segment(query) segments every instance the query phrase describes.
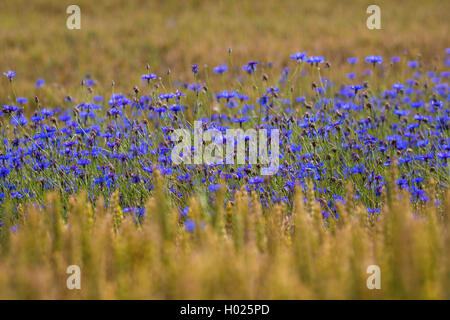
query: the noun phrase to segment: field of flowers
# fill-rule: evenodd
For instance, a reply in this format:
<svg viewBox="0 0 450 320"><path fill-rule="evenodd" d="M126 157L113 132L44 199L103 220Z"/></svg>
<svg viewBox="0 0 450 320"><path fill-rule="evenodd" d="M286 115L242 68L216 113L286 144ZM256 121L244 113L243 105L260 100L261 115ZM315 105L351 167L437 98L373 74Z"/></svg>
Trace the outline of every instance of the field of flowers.
<svg viewBox="0 0 450 320"><path fill-rule="evenodd" d="M1 137L0 158L1 241L0 284L2 297L167 298L449 298L449 252L448 213L450 209L448 160L450 156L448 70L450 53L442 52L438 66L402 57L369 56L362 59L348 57L347 81L334 82L332 65L322 57L300 52L290 55L291 63L278 75L270 63L250 62L238 68L231 61L217 66L211 71L192 64L192 83L172 82L170 73L162 77L154 74L149 65L131 94L116 93L113 82L109 96L93 94L98 83L87 75L81 82L82 98L65 97L61 106L50 108L34 98L22 97L15 87L19 77L13 70L4 72L3 84L10 87L9 103L3 105L0 114ZM261 176L258 164L232 165L227 164L175 165L170 157L175 142L169 137L176 128L191 130L194 120L202 120L203 127L224 131L228 128L263 128L280 130L279 168L275 175ZM71 264L79 265L83 271L83 290L73 293L65 288L64 271ZM374 293L366 288L365 271L370 264L379 265L383 273L382 290ZM36 92L45 88L45 81L37 80ZM357 65L363 65L363 72L350 72Z"/></svg>
<svg viewBox="0 0 450 320"><path fill-rule="evenodd" d="M0 290L1 299L450 299L450 111L448 25L449 1L378 1L382 11L382 30L368 30L365 24L366 1L300 1L296 0L222 1L80 0L82 29L69 31L65 26L67 1L37 0L7 0L0 2ZM216 144L225 156L227 138L206 139L207 132L225 133L230 129L239 129L250 134L239 136L233 145L244 144L246 163L208 162L205 154ZM252 132L267 132L267 152L277 163L274 174L262 175L263 163L252 163ZM81 270L81 289L68 288L68 267L76 265ZM380 267L381 289L370 288L371 265ZM172 156L180 142L189 141L189 149L178 155L193 161L176 162ZM198 141L196 127L199 123L203 134ZM185 130L183 139L175 133Z"/></svg>

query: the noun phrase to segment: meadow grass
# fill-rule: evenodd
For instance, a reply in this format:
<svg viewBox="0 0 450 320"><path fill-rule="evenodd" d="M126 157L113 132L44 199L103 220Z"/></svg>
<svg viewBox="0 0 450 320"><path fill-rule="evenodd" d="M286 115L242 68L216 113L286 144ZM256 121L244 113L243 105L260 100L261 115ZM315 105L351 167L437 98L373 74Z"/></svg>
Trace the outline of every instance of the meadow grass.
<svg viewBox="0 0 450 320"><path fill-rule="evenodd" d="M384 56L401 55L405 49L413 57L420 53L425 61L431 61L448 46L448 32L450 25L447 16L450 6L448 1L435 0L425 1L414 0L388 1L382 0L375 3L381 7L382 30L368 30L366 26L368 0L321 1L275 0L253 1L230 0L224 1L145 1L103 0L97 1L79 0L75 3L81 7L82 30L67 30L65 9L74 1L33 0L5 0L0 3L0 70L16 70L20 77L20 86L32 96L34 82L41 77L54 87L51 94L58 98L65 94L73 95L81 79L88 73L104 84L114 80L120 91L130 90L130 86L137 84L135 76L148 62L157 74L165 74L168 68L183 81L188 81L189 71L186 67L193 63L198 63L212 67L225 61L228 48L232 48L234 63L239 66L251 59L266 62L273 61L279 69L289 63L289 54L297 50L306 51L312 55L323 55L336 64L343 64L349 56L357 55L361 58L371 54ZM9 92L0 87L0 100Z"/></svg>
<svg viewBox="0 0 450 320"><path fill-rule="evenodd" d="M450 299L449 223L450 201L449 74L450 58L447 33L449 1L380 1L383 31L366 29L366 1L182 1L78 1L82 14L82 30L65 29L67 1L1 1L0 6L0 139L0 298L190 299ZM192 130L194 121L201 121L204 128L224 131L229 128L280 130L280 165L276 175L261 177L258 164L173 165L170 154L176 142L169 138L176 129ZM68 265L81 266L82 290L69 290L66 286ZM381 267L381 290L368 290L366 283L369 265ZM45 78L45 84L36 84L36 78ZM214 67L225 64L226 71Z"/></svg>
<svg viewBox="0 0 450 320"><path fill-rule="evenodd" d="M296 193L293 209L287 214L283 204L264 210L255 196L238 190L234 206L220 207L213 217L202 209L196 198L191 198L191 216L194 221L203 221L204 225L191 233L184 228L177 211L167 207L162 180L158 176L154 195L146 204L148 216L139 223L121 212L117 192L113 196L112 205L106 210L102 198L93 207L84 194L71 197L66 222L61 217L63 211L58 194L48 194L46 210L31 206L21 207L20 228L13 234L1 232L0 287L0 298L60 299L117 299L378 299L449 299L449 252L448 213L450 209L450 193L442 195L443 207L439 210L434 206L411 207L406 193L398 193L392 184L387 190L386 204L377 220L369 220L363 207L354 203L350 189L347 204L339 206L340 219L331 219L324 225L318 204L313 200L313 194ZM74 263L81 267L82 290L67 290L66 285L66 268ZM381 290L369 290L366 285L367 267L374 264L381 268Z"/></svg>

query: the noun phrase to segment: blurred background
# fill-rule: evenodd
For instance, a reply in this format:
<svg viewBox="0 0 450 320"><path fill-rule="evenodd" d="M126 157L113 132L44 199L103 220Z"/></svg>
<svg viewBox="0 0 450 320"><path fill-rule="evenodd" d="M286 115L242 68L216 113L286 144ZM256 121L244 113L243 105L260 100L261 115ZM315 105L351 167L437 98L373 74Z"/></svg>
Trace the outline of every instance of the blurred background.
<svg viewBox="0 0 450 320"><path fill-rule="evenodd" d="M105 85L114 79L117 85L129 88L139 83L139 76L146 71L145 66L149 62L152 72L162 75L170 68L173 75L185 81L190 77L190 64L197 63L202 67L209 64L209 69L222 62L229 62L228 48L232 48L232 60L238 67L252 59L263 62L273 61L275 67L283 67L289 61L289 54L299 51L305 51L310 55L322 55L334 65L343 63L350 55L362 58L370 54L382 55L386 60L393 55L401 56L406 50L409 56L422 55L422 59L433 59L450 45L448 40L450 0L372 1L324 1L268 0L249 1L239 0L217 1L185 0L181 1L131 0L0 0L0 71L17 70L17 83L26 91L31 91L37 78L44 78L47 83L60 86L79 85L81 79L88 73ZM66 28L66 7L72 3L81 7L81 30L70 30ZM369 30L366 26L367 8L371 3L381 7L381 30Z"/></svg>

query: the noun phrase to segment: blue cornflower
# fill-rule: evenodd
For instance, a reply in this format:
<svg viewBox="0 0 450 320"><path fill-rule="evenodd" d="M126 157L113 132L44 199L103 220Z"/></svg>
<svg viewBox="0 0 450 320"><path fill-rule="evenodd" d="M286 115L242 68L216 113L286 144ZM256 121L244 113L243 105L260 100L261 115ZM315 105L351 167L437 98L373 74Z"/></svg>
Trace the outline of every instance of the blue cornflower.
<svg viewBox="0 0 450 320"><path fill-rule="evenodd" d="M97 102L102 102L104 99L104 97L100 95L95 95L93 98L94 101Z"/></svg>
<svg viewBox="0 0 450 320"><path fill-rule="evenodd" d="M214 72L218 74L222 74L228 70L228 69L227 65L223 64L222 65L216 66L213 70Z"/></svg>
<svg viewBox="0 0 450 320"><path fill-rule="evenodd" d="M359 84L355 84L357 85L351 85L350 88L351 89L355 91L355 93L358 91L363 89L363 85Z"/></svg>
<svg viewBox="0 0 450 320"><path fill-rule="evenodd" d="M410 103L411 107L417 109L415 108L420 108L424 106L424 103L421 101L415 101Z"/></svg>
<svg viewBox="0 0 450 320"><path fill-rule="evenodd" d="M268 96L264 94L264 95L261 96L261 98L257 99L257 102L261 104L262 106L266 105L269 101L269 96Z"/></svg>
<svg viewBox="0 0 450 320"><path fill-rule="evenodd" d="M408 67L414 69L418 67L419 65L418 61L408 61L407 63Z"/></svg>
<svg viewBox="0 0 450 320"><path fill-rule="evenodd" d="M40 88L44 86L45 84L45 80L41 78L40 78L36 80L35 86L36 88Z"/></svg>
<svg viewBox="0 0 450 320"><path fill-rule="evenodd" d="M237 102L234 100L229 100L226 104L225 106L230 109L233 109L237 107L238 106L238 102Z"/></svg>
<svg viewBox="0 0 450 320"><path fill-rule="evenodd" d="M258 177L253 177L248 180L249 185L250 184L254 184L257 185L262 183L264 182L264 178L260 176L256 176Z"/></svg>
<svg viewBox="0 0 450 320"><path fill-rule="evenodd" d="M230 91L224 90L217 94L216 97L218 100L222 99L226 99L227 101L237 96L235 91Z"/></svg>
<svg viewBox="0 0 450 320"><path fill-rule="evenodd" d="M176 90L175 97L178 102L182 96L183 98L185 95L184 93L178 90Z"/></svg>
<svg viewBox="0 0 450 320"><path fill-rule="evenodd" d="M272 93L279 92L280 89L278 87L274 86L272 87L267 87L266 90L267 93Z"/></svg>
<svg viewBox="0 0 450 320"><path fill-rule="evenodd" d="M24 104L28 102L28 99L24 97L17 97L16 99L17 103L22 104Z"/></svg>
<svg viewBox="0 0 450 320"><path fill-rule="evenodd" d="M290 57L292 60L296 60L298 62L302 61L307 57L306 52L296 52L295 54L291 54Z"/></svg>
<svg viewBox="0 0 450 320"><path fill-rule="evenodd" d="M196 83L192 83L187 86L189 90L194 91L196 91L197 92L202 90L204 86L203 84L199 84L197 85Z"/></svg>
<svg viewBox="0 0 450 320"><path fill-rule="evenodd" d="M179 104L175 104L177 105L173 105L169 107L169 110L176 113L182 111L184 111L184 106Z"/></svg>
<svg viewBox="0 0 450 320"><path fill-rule="evenodd" d="M4 71L3 75L4 73L4 77L5 75L11 82L14 77L15 79L16 73L16 72L11 70L9 71L5 73Z"/></svg>
<svg viewBox="0 0 450 320"><path fill-rule="evenodd" d="M332 213L325 211L320 212L322 213L322 217L325 219L327 219L331 214Z"/></svg>
<svg viewBox="0 0 450 320"><path fill-rule="evenodd" d="M390 61L393 63L398 63L400 61L400 57L396 56L394 56L390 58Z"/></svg>
<svg viewBox="0 0 450 320"><path fill-rule="evenodd" d="M195 229L196 225L194 221L190 219L186 219L185 224L185 228L187 232L191 232L192 233Z"/></svg>
<svg viewBox="0 0 450 320"><path fill-rule="evenodd" d="M403 91L404 91L405 87L404 85L399 83L396 83L392 85L392 87L394 90Z"/></svg>
<svg viewBox="0 0 450 320"><path fill-rule="evenodd" d="M156 79L157 75L156 77L156 74L152 73L150 74L144 74L140 77L144 80L147 80L148 82L153 79Z"/></svg>
<svg viewBox="0 0 450 320"><path fill-rule="evenodd" d="M3 178L8 176L10 172L10 169L6 168L0 168L0 177L4 177Z"/></svg>
<svg viewBox="0 0 450 320"><path fill-rule="evenodd" d="M210 192L214 192L220 190L220 185L218 184L213 184L208 186L208 191Z"/></svg>
<svg viewBox="0 0 450 320"><path fill-rule="evenodd" d="M260 64L259 63L255 61L252 61L248 62L248 64L243 66L242 69L248 73L250 74L254 72L255 70L256 72L256 65Z"/></svg>
<svg viewBox="0 0 450 320"><path fill-rule="evenodd" d="M3 105L3 111L11 113L13 112L17 112L19 109L19 107L15 105Z"/></svg>
<svg viewBox="0 0 450 320"><path fill-rule="evenodd" d="M380 213L380 208L372 208L368 207L366 208L368 212L368 213L373 214Z"/></svg>
<svg viewBox="0 0 450 320"><path fill-rule="evenodd" d="M52 110L46 109L45 108L41 110L41 114L47 117L49 117L53 116L54 112Z"/></svg>
<svg viewBox="0 0 450 320"><path fill-rule="evenodd" d="M347 59L348 63L352 65L356 64L358 62L358 58L354 57L351 57Z"/></svg>
<svg viewBox="0 0 450 320"><path fill-rule="evenodd" d="M198 73L199 72L198 65L199 64L192 64L192 65L191 69L194 75Z"/></svg>
<svg viewBox="0 0 450 320"><path fill-rule="evenodd" d="M87 86L93 86L95 85L95 81L94 80L89 78L85 78L83 81L83 84Z"/></svg>
<svg viewBox="0 0 450 320"><path fill-rule="evenodd" d="M187 216L189 212L189 208L190 207L186 206L182 209L180 209L180 212L182 216Z"/></svg>
<svg viewBox="0 0 450 320"><path fill-rule="evenodd" d="M381 56L369 55L371 56L366 57L366 62L368 63L372 63L374 67L376 63L381 64L383 60Z"/></svg>
<svg viewBox="0 0 450 320"><path fill-rule="evenodd" d="M90 160L86 158L83 158L78 160L78 165L82 166L86 166L90 164L91 162Z"/></svg>
<svg viewBox="0 0 450 320"><path fill-rule="evenodd" d="M450 158L450 151L441 151L443 152L439 152L436 154L438 158L442 160L446 160Z"/></svg>
<svg viewBox="0 0 450 320"><path fill-rule="evenodd" d="M163 113L165 113L167 111L166 107L162 106L162 107L155 108L154 111L160 114Z"/></svg>
<svg viewBox="0 0 450 320"><path fill-rule="evenodd" d="M136 209L135 207L125 207L127 208L123 208L122 211L124 213L130 213L128 212L134 213Z"/></svg>
<svg viewBox="0 0 450 320"><path fill-rule="evenodd" d="M11 122L13 125L18 126L18 125L25 126L28 122L28 121L24 115L20 115L19 117L15 116L12 117Z"/></svg>
<svg viewBox="0 0 450 320"><path fill-rule="evenodd" d="M282 72L282 78L286 79L285 78L289 75L290 68L289 67L285 67Z"/></svg>
<svg viewBox="0 0 450 320"><path fill-rule="evenodd" d="M63 113L63 114L59 116L59 120L65 122L69 121L71 120L71 116L67 113Z"/></svg>
<svg viewBox="0 0 450 320"><path fill-rule="evenodd" d="M418 121L427 121L428 119L428 117L424 115L422 115L416 114L415 116L414 114L414 119Z"/></svg>
<svg viewBox="0 0 450 320"><path fill-rule="evenodd" d="M30 119L35 123L37 123L45 119L46 118L42 115L37 114L39 113L35 113Z"/></svg>
<svg viewBox="0 0 450 320"><path fill-rule="evenodd" d="M233 122L241 124L249 121L251 119L248 117L244 117L240 118L235 118L232 120Z"/></svg>
<svg viewBox="0 0 450 320"><path fill-rule="evenodd" d="M248 100L249 100L249 96L244 94L238 93L237 95L240 101L242 102Z"/></svg>
<svg viewBox="0 0 450 320"><path fill-rule="evenodd" d="M159 96L160 99L162 100L166 100L168 103L168 99L169 100L175 97L176 96L172 93L161 93Z"/></svg>
<svg viewBox="0 0 450 320"><path fill-rule="evenodd" d="M325 61L323 56L311 56L306 59L306 62L312 65L315 64L317 66L319 65L317 64L323 63Z"/></svg>

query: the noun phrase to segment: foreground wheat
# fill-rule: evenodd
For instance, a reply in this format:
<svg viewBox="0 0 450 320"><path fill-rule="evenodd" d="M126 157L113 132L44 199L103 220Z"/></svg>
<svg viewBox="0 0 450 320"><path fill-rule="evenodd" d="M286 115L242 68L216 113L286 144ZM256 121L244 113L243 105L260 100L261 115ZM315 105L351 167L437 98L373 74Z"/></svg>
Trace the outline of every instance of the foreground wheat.
<svg viewBox="0 0 450 320"><path fill-rule="evenodd" d="M113 299L117 298L184 299L315 299L336 298L340 299L405 298L450 299L450 285L448 215L450 211L450 193L438 195L436 200L442 202L442 206L411 207L406 194L398 193L391 188L385 196L386 204L378 218L368 218L365 209L354 205L350 193L346 205L338 206L339 219L323 219L318 204L313 200L313 194L297 193L293 207L276 206L270 211L263 211L255 197L241 191L236 194L235 201L226 208L218 206L213 214L206 213L197 199L192 199L190 217L199 226L189 233L181 222L179 213L172 209L163 191L163 181L158 177L154 196L147 202L147 217L138 223L121 211L117 192L113 196L107 209L100 199L93 208L84 193L72 199L65 214L56 194L48 195L46 208L18 207L18 217L10 217L10 222L18 223L17 230L12 231L6 223L1 229L0 284L0 298L78 298ZM80 265L82 277L82 290L68 290L66 286L66 267ZM381 290L368 290L366 268L373 263L381 268ZM216 203L223 203L222 194Z"/></svg>

